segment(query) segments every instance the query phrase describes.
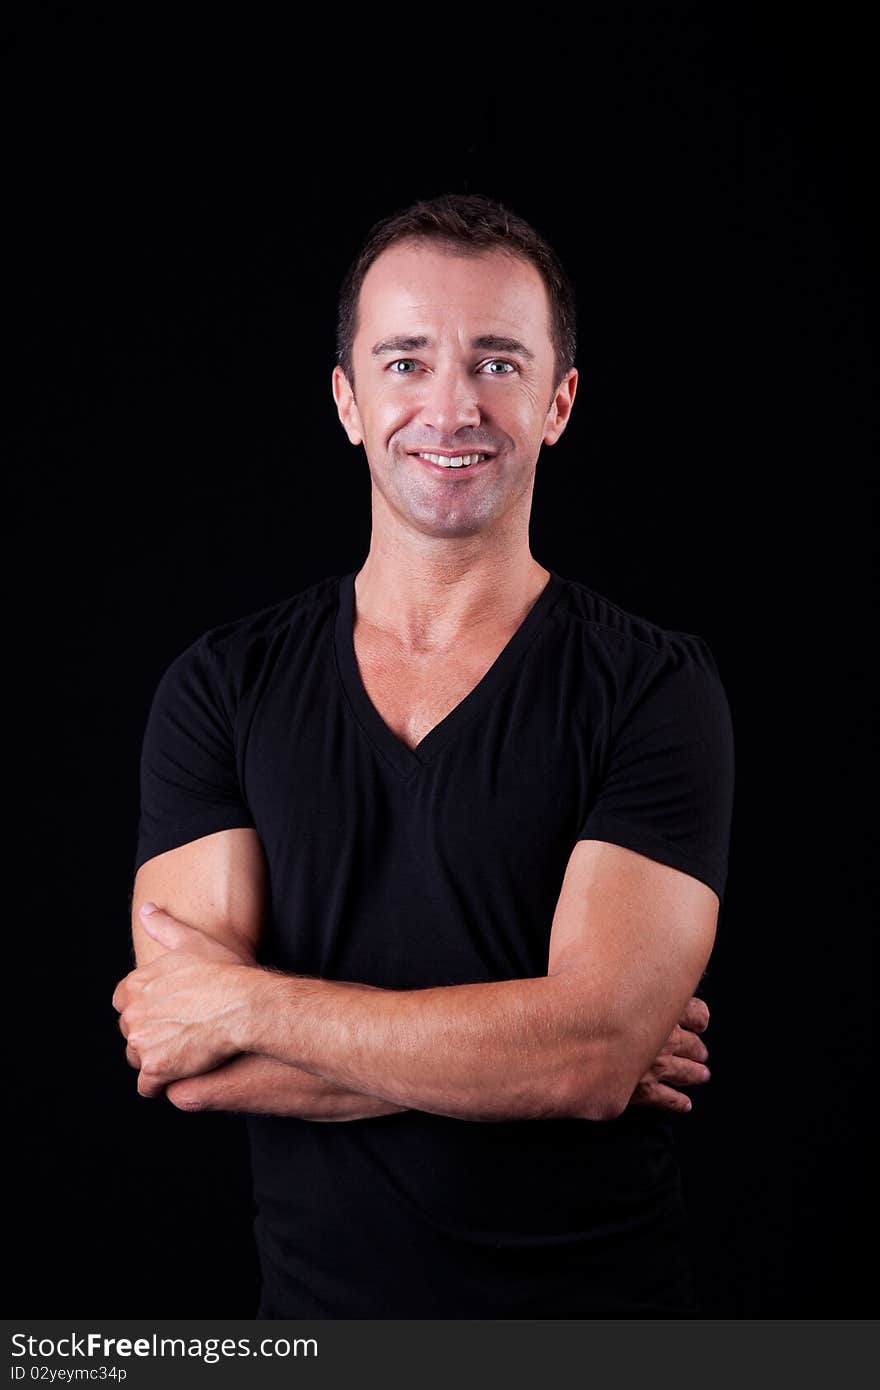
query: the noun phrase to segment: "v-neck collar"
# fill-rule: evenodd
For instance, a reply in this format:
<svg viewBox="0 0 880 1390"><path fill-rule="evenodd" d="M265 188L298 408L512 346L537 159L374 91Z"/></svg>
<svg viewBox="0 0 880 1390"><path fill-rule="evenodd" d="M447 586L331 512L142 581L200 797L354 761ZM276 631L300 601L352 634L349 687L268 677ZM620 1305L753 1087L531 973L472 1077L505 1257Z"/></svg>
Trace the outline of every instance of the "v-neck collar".
<svg viewBox="0 0 880 1390"><path fill-rule="evenodd" d="M362 680L354 648L355 584L357 570L340 576L338 582L338 601L334 626L334 647L338 676L351 710L369 740L402 776L408 777L425 765L454 735L468 721L484 708L509 676L537 633L545 617L562 591L564 581L555 571L549 570L550 577L532 607L485 674L462 700L423 737L414 750L405 744L387 725L371 701Z"/></svg>

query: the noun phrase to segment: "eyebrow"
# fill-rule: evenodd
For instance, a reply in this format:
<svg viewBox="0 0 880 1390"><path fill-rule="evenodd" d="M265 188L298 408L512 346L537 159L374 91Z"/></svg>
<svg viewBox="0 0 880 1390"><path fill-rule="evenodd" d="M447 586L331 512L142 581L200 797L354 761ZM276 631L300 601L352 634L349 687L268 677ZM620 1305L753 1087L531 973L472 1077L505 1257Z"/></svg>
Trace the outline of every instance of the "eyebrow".
<svg viewBox="0 0 880 1390"><path fill-rule="evenodd" d="M471 349L497 351L519 356L530 363L535 361L534 353L516 338L489 334L484 334L471 340ZM371 349L374 357L393 352L408 352L434 346L434 341L425 335L397 335L380 341Z"/></svg>

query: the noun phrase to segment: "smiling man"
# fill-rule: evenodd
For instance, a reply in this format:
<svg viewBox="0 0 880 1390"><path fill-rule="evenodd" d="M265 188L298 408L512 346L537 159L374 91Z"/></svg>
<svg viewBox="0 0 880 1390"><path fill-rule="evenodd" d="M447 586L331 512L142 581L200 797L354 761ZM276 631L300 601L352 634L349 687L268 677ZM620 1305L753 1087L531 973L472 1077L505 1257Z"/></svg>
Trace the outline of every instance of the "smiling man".
<svg viewBox="0 0 880 1390"><path fill-rule="evenodd" d="M733 741L729 707L710 649L699 635L664 629L534 560L527 535L538 454L562 436L576 396L574 295L559 259L535 230L505 207L477 195L443 196L378 223L342 286L332 395L350 443L365 448L373 486L370 551L358 571L326 578L285 601L206 631L173 661L158 684L144 738L132 919L137 963L112 998L142 1096L165 1096L181 1109L229 1109L248 1113L265 1318L691 1316L696 1304L670 1116L690 1103L678 1088L705 1081L707 1007L693 995L710 957L726 881L733 789Z"/></svg>

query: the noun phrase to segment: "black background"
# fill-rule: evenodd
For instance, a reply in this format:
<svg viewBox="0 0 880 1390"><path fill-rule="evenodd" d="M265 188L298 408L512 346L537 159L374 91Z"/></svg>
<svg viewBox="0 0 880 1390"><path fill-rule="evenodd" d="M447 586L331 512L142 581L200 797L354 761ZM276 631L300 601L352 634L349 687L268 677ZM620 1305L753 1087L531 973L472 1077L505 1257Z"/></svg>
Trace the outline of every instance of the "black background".
<svg viewBox="0 0 880 1390"><path fill-rule="evenodd" d="M538 462L530 544L537 560L663 625L703 634L716 656L734 714L738 766L730 876L714 954L701 992L710 1007L710 1084L693 1088L694 1112L676 1122L705 1311L721 1318L872 1316L856 1262L869 1236L868 1123L873 1111L868 682L875 635L869 598L872 226L868 216L877 117L868 96L867 37L843 12L668 6L529 13L396 11L382 28L332 15L320 39L243 16L226 25L67 7L34 8L7 30L3 47L9 371L4 429L10 533L7 596L13 849L6 1052L12 1174L7 1231L17 1316L249 1316L257 1295L244 1120L227 1114L188 1115L138 1097L109 1000L131 963L127 912L137 819L137 759L150 697L165 664L203 630L362 563L369 543L369 478L364 452L347 444L330 389L338 282L373 222L419 197L464 190L501 198L552 240L576 282L579 311L578 394L568 431Z"/></svg>

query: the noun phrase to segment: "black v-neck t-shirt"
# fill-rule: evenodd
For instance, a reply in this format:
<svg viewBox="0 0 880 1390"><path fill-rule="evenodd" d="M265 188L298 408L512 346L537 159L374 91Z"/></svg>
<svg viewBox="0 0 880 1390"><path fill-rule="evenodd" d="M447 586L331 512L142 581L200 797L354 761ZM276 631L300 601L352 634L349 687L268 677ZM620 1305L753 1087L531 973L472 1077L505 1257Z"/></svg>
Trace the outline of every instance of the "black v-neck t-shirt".
<svg viewBox="0 0 880 1390"><path fill-rule="evenodd" d="M534 977L547 972L550 929L568 858L581 837L611 841L695 876L724 898L733 797L734 751L730 708L711 651L701 636L666 629L626 611L579 582L552 572L543 591L491 667L466 697L411 750L386 725L365 690L354 652L355 572L330 577L281 602L207 630L171 662L159 680L147 721L140 768L141 811L134 865L198 837L233 827L255 827L266 855L271 895L260 961L294 973L399 990ZM673 1119L655 1108L631 1107L615 1120L474 1121L412 1110L354 1121L327 1122L248 1114L256 1207L255 1234L264 1278L260 1316L345 1318L674 1316L692 1311L694 1294Z"/></svg>

